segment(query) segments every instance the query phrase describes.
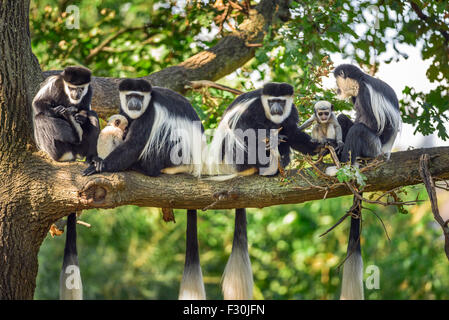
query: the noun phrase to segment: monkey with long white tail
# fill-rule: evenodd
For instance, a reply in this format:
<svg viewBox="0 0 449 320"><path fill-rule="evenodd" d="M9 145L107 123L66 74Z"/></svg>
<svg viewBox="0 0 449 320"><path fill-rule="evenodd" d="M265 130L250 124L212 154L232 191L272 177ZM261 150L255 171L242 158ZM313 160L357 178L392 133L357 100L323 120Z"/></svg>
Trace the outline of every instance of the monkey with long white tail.
<svg viewBox="0 0 449 320"><path fill-rule="evenodd" d="M340 125L333 111L333 106L330 102L321 100L315 103L314 108L314 114L305 122L298 129L303 130L309 127L315 122L316 122L312 130L311 136L313 141L325 144L326 143L336 144L336 151L339 151L344 145L342 137L342 130Z"/></svg>
<svg viewBox="0 0 449 320"><path fill-rule="evenodd" d="M272 176L278 174L280 168L289 165L291 148L306 154L316 154L322 145L312 141L310 136L300 130L297 125L299 118L297 109L293 103L294 93L293 87L286 83L267 83L260 89L245 93L237 97L226 110L211 143L207 160L206 168L210 170L210 175L216 175L224 180L238 176L258 173L265 176ZM248 249L247 232L246 209L238 207L235 211L235 227L232 251L223 274L222 285L224 299L252 299L253 279ZM267 149L267 140L270 145Z"/></svg>
<svg viewBox="0 0 449 320"><path fill-rule="evenodd" d="M342 129L344 146L340 156L340 162L350 162L354 165L359 157L368 158L375 158L383 154L389 160L392 148L401 125L401 118L398 99L393 89L385 82L364 73L356 66L345 64L337 67L334 71L339 94L341 98L351 98L356 112L356 117L354 122L344 115L339 115L338 120ZM349 258L345 261L343 274L341 299L363 299L363 266L360 243L360 219L351 216L351 226L349 238L348 253ZM337 168L328 166L326 173L332 176L337 173ZM360 217L360 207L357 212Z"/></svg>
<svg viewBox="0 0 449 320"><path fill-rule="evenodd" d="M119 85L120 103L120 114L128 119L128 124L124 140L103 159L97 157L83 174L90 175L105 172L118 172L131 169L136 170L148 176L158 176L162 173L177 173L175 172L165 172L164 168L171 168L176 172L178 165L188 169L187 173L198 177L201 173L203 133L204 129L199 118L194 109L187 99L175 92L166 88L154 87L147 81L142 79L124 79ZM180 299L205 299L205 294L200 265L196 229L196 210L188 210L188 224L186 258L185 270L179 295Z"/></svg>

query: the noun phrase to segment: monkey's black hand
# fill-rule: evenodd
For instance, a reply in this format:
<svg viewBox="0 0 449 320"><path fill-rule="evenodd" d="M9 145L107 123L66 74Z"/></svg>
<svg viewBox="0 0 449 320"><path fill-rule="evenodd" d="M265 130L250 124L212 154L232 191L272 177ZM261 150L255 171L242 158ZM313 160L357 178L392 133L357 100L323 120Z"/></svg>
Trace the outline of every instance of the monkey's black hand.
<svg viewBox="0 0 449 320"><path fill-rule="evenodd" d="M337 142L337 147L335 149L336 152L338 152L342 150L344 146L344 143L342 141L338 141L340 142Z"/></svg>
<svg viewBox="0 0 449 320"><path fill-rule="evenodd" d="M67 108L64 106L60 105L56 107L53 110L57 115L65 117L67 113Z"/></svg>
<svg viewBox="0 0 449 320"><path fill-rule="evenodd" d="M81 125L85 124L88 118L87 117L85 114L77 113L74 117L76 122L77 122Z"/></svg>
<svg viewBox="0 0 449 320"><path fill-rule="evenodd" d="M104 161L99 158L95 158L89 167L83 171L83 176L89 176L97 173L101 173L104 169Z"/></svg>

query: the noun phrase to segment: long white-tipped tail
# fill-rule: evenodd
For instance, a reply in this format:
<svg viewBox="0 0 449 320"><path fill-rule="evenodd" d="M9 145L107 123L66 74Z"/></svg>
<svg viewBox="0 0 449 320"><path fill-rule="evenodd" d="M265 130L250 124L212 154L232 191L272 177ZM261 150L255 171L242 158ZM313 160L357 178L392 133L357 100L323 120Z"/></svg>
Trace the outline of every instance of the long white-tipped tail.
<svg viewBox="0 0 449 320"><path fill-rule="evenodd" d="M361 218L351 218L351 225L347 253L348 257L344 264L343 269L342 287L340 299L343 300L364 300L363 277L363 262L361 254L360 237L360 228Z"/></svg>
<svg viewBox="0 0 449 320"><path fill-rule="evenodd" d="M83 290L80 271L77 254L76 239L76 213L71 213L68 217L67 222L67 226L66 233L67 231L64 253L63 266L60 275L60 300L83 300Z"/></svg>
<svg viewBox="0 0 449 320"><path fill-rule="evenodd" d="M179 293L179 300L205 300L206 296L205 291L200 263L197 233L197 210L188 210L187 213L186 247L186 254L184 270Z"/></svg>
<svg viewBox="0 0 449 320"><path fill-rule="evenodd" d="M222 282L222 289L225 300L250 300L253 296L253 275L248 251L248 247L246 227L246 209L236 209L235 226L232 251L224 271Z"/></svg>

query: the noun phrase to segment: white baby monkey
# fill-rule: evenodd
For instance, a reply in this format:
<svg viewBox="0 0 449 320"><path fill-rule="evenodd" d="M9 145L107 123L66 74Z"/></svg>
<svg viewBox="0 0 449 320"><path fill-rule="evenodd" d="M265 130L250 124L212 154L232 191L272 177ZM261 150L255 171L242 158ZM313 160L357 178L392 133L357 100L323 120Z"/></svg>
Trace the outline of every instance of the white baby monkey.
<svg viewBox="0 0 449 320"><path fill-rule="evenodd" d="M322 143L333 142L328 140L334 140L337 144L336 151L342 148L344 144L342 138L342 130L333 111L333 106L330 102L322 100L315 103L314 108L314 115L301 125L299 129L303 130L309 127L316 121L316 125L313 127L311 137L312 135L312 141Z"/></svg>
<svg viewBox="0 0 449 320"><path fill-rule="evenodd" d="M100 133L98 138L97 147L97 153L99 158L104 159L116 148L121 144L122 144L125 136L125 132L128 126L128 121L126 117L122 115L117 114L110 117L107 124Z"/></svg>

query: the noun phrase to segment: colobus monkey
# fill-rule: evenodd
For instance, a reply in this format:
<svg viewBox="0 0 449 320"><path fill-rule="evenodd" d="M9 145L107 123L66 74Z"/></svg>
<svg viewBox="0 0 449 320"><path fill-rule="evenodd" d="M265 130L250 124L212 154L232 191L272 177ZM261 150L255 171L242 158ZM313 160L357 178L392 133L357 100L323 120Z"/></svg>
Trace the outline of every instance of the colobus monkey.
<svg viewBox="0 0 449 320"><path fill-rule="evenodd" d="M401 119L398 100L394 91L387 83L366 74L357 67L352 65L344 64L337 67L334 72L340 98L351 98L356 112L356 117L354 122L345 116L341 115L337 118L343 130L344 147L339 160L346 163L349 159L353 165L359 157L374 158L384 153L388 161L396 137L401 125ZM343 275L341 299L363 299L363 264L360 245L360 219L351 218L351 227L349 237L348 252L349 258L345 261ZM335 175L336 171L334 167L330 167L326 172L331 175Z"/></svg>
<svg viewBox="0 0 449 320"><path fill-rule="evenodd" d="M99 123L97 115L91 108L92 89L90 84L91 78L91 71L82 67L68 67L60 74L47 78L33 100L34 134L38 148L49 154L56 161L71 161L79 157L86 157L86 161L90 161L96 154L97 139L99 132Z"/></svg>
<svg viewBox="0 0 449 320"><path fill-rule="evenodd" d="M228 174L258 171L260 175L270 176L277 174L280 166L286 167L290 161L291 148L307 154L313 154L319 151L320 144L313 142L310 136L300 130L297 125L299 119L297 110L293 103L294 87L285 83L267 83L261 89L245 93L236 98L226 110L214 136L209 151L208 166L213 174L223 173ZM248 249L246 223L246 208L236 209L235 227L232 251L224 272L222 283L223 294L225 299L252 299L253 279ZM279 139L282 135L283 139Z"/></svg>
<svg viewBox="0 0 449 320"><path fill-rule="evenodd" d="M104 159L118 146L123 143L125 136L126 130L128 126L128 120L125 116L117 114L110 117L107 124L100 133L98 138L97 149L97 153L99 158Z"/></svg>
<svg viewBox="0 0 449 320"><path fill-rule="evenodd" d="M77 254L76 237L76 213L71 213L67 219L67 229L66 242L64 252L63 266L60 275L60 300L83 300L83 291L80 270Z"/></svg>
<svg viewBox="0 0 449 320"><path fill-rule="evenodd" d="M42 85L34 99L32 104L34 124L34 135L38 148L49 154L56 161L71 161L79 157L86 157L87 162L96 156L96 145L99 132L99 122L96 113L90 109L92 95L91 80L91 71L82 67L66 67L61 74L47 78ZM82 288L76 248L76 213L71 213L68 218L64 258L60 279L60 299L82 299Z"/></svg>
<svg viewBox="0 0 449 320"><path fill-rule="evenodd" d="M333 111L333 106L330 102L326 101L317 101L314 106L314 113L312 117L307 120L304 124L300 126L300 130L303 130L311 126L315 121L317 122L313 128L311 134L312 140L323 144L329 142L333 143L335 142L337 146L336 151L342 148L344 144L342 138L342 132L341 127Z"/></svg>
<svg viewBox="0 0 449 320"><path fill-rule="evenodd" d="M84 171L83 175L90 175L103 172L116 172L131 169L139 171L149 176L159 176L163 168L185 165L191 169L188 173L198 177L201 172L203 136L203 128L199 118L189 101L182 96L168 89L159 87L152 87L150 83L142 79L127 79L120 82L119 87L121 107L119 112L128 119L128 127L125 140L119 145L104 159L94 159L92 164ZM179 298L184 299L205 299L205 293L200 264L196 231L196 210L188 210L188 231L192 230L194 237L187 235L186 263Z"/></svg>

